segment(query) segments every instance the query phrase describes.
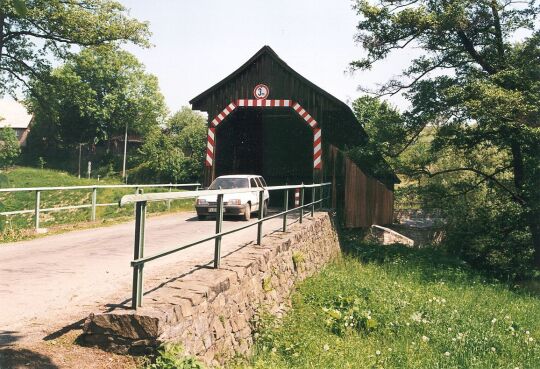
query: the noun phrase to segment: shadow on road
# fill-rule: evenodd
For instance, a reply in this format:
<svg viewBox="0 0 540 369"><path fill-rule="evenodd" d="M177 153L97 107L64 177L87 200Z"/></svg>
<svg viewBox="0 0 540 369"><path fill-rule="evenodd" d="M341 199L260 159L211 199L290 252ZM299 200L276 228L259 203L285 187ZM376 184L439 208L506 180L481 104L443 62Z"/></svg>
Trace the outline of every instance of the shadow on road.
<svg viewBox="0 0 540 369"><path fill-rule="evenodd" d="M11 345L13 343L19 340L21 336L17 333L20 333L16 331L0 331L0 347L5 346Z"/></svg>
<svg viewBox="0 0 540 369"><path fill-rule="evenodd" d="M35 369L58 369L59 367L52 362L50 358L42 354L23 348L7 348L5 349L0 349L0 368L13 369L28 369L26 368Z"/></svg>

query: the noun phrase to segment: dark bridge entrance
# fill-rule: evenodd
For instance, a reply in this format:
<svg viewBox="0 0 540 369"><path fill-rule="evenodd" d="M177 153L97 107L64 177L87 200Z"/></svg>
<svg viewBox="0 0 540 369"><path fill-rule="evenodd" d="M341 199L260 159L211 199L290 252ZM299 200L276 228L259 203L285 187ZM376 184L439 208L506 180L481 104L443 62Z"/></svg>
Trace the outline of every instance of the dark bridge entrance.
<svg viewBox="0 0 540 369"><path fill-rule="evenodd" d="M269 185L281 185L285 183L311 183L313 179L313 132L292 109L272 108L268 109L246 108L238 108L223 121L216 130L215 160L216 176L228 174L254 173L263 175Z"/></svg>

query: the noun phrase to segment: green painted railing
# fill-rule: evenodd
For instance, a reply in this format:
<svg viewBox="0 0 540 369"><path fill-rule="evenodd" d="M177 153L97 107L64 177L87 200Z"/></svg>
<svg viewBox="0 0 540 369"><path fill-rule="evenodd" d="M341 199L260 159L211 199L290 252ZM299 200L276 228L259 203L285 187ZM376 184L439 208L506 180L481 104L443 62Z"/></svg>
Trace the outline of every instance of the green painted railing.
<svg viewBox="0 0 540 369"><path fill-rule="evenodd" d="M321 183L323 184L274 186L256 189L259 193L259 204L263 204L264 191L285 191L283 211L266 217L263 210L258 212L258 220L229 231L222 231L223 215L223 197L227 194L254 192L254 189L209 190L127 195L122 197L119 205L123 206L134 203L136 207L135 218L134 260L130 263L133 268L132 308L142 307L143 289L143 270L145 263L152 261L211 240L215 240L213 267L219 269L221 256L221 243L222 237L256 225L257 229L257 244L261 245L263 233L262 229L264 221L283 216L282 232L287 232L287 214L298 211L299 217L299 223L303 222L304 213L306 208L314 215L316 205L322 206L323 201L330 198L331 183ZM146 206L148 202L177 200L178 199L194 198L208 195L217 195L215 234L191 243L177 247L149 256L144 256ZM300 204L297 208L288 209L289 190L300 190ZM311 189L311 202L306 204L304 200L305 189ZM318 200L316 194L318 188L319 192ZM325 188L329 188L325 193Z"/></svg>

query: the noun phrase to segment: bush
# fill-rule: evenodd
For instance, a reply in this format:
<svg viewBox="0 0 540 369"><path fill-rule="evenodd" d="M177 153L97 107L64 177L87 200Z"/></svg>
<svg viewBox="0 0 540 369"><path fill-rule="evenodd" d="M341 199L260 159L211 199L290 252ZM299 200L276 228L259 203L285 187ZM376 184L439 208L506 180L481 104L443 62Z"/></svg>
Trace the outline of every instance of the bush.
<svg viewBox="0 0 540 369"><path fill-rule="evenodd" d="M20 152L20 148L19 143L14 130L8 127L3 127L5 128L0 128L0 168L6 168L13 165L19 156Z"/></svg>
<svg viewBox="0 0 540 369"><path fill-rule="evenodd" d="M521 208L517 204L494 197L489 201L482 201L481 204L463 202L456 202L454 206L446 210L447 223L445 227L446 236L443 245L450 252L459 256L476 268L503 279L522 279L534 276L533 261L533 248L530 233L526 225L525 216Z"/></svg>

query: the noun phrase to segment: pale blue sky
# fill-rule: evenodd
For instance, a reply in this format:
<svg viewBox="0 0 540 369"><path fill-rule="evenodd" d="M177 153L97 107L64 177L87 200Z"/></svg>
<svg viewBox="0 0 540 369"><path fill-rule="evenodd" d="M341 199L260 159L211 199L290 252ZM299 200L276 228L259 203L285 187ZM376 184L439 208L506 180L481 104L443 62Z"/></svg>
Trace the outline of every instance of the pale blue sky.
<svg viewBox="0 0 540 369"><path fill-rule="evenodd" d="M227 0L154 0L120 0L129 10L133 17L150 23L154 47L147 49L127 46L146 66L148 71L159 78L160 86L170 110L174 111L187 104L189 100L226 76L246 61L264 45L268 45L295 70L319 86L347 103L362 94L356 90L360 84L371 87L383 82L393 75L398 74L408 61L407 55L395 56L367 72L357 72L352 75L346 72L349 62L364 55L362 48L354 42L355 27L358 20L350 0ZM401 97L393 97L390 101L402 108L406 104Z"/></svg>

